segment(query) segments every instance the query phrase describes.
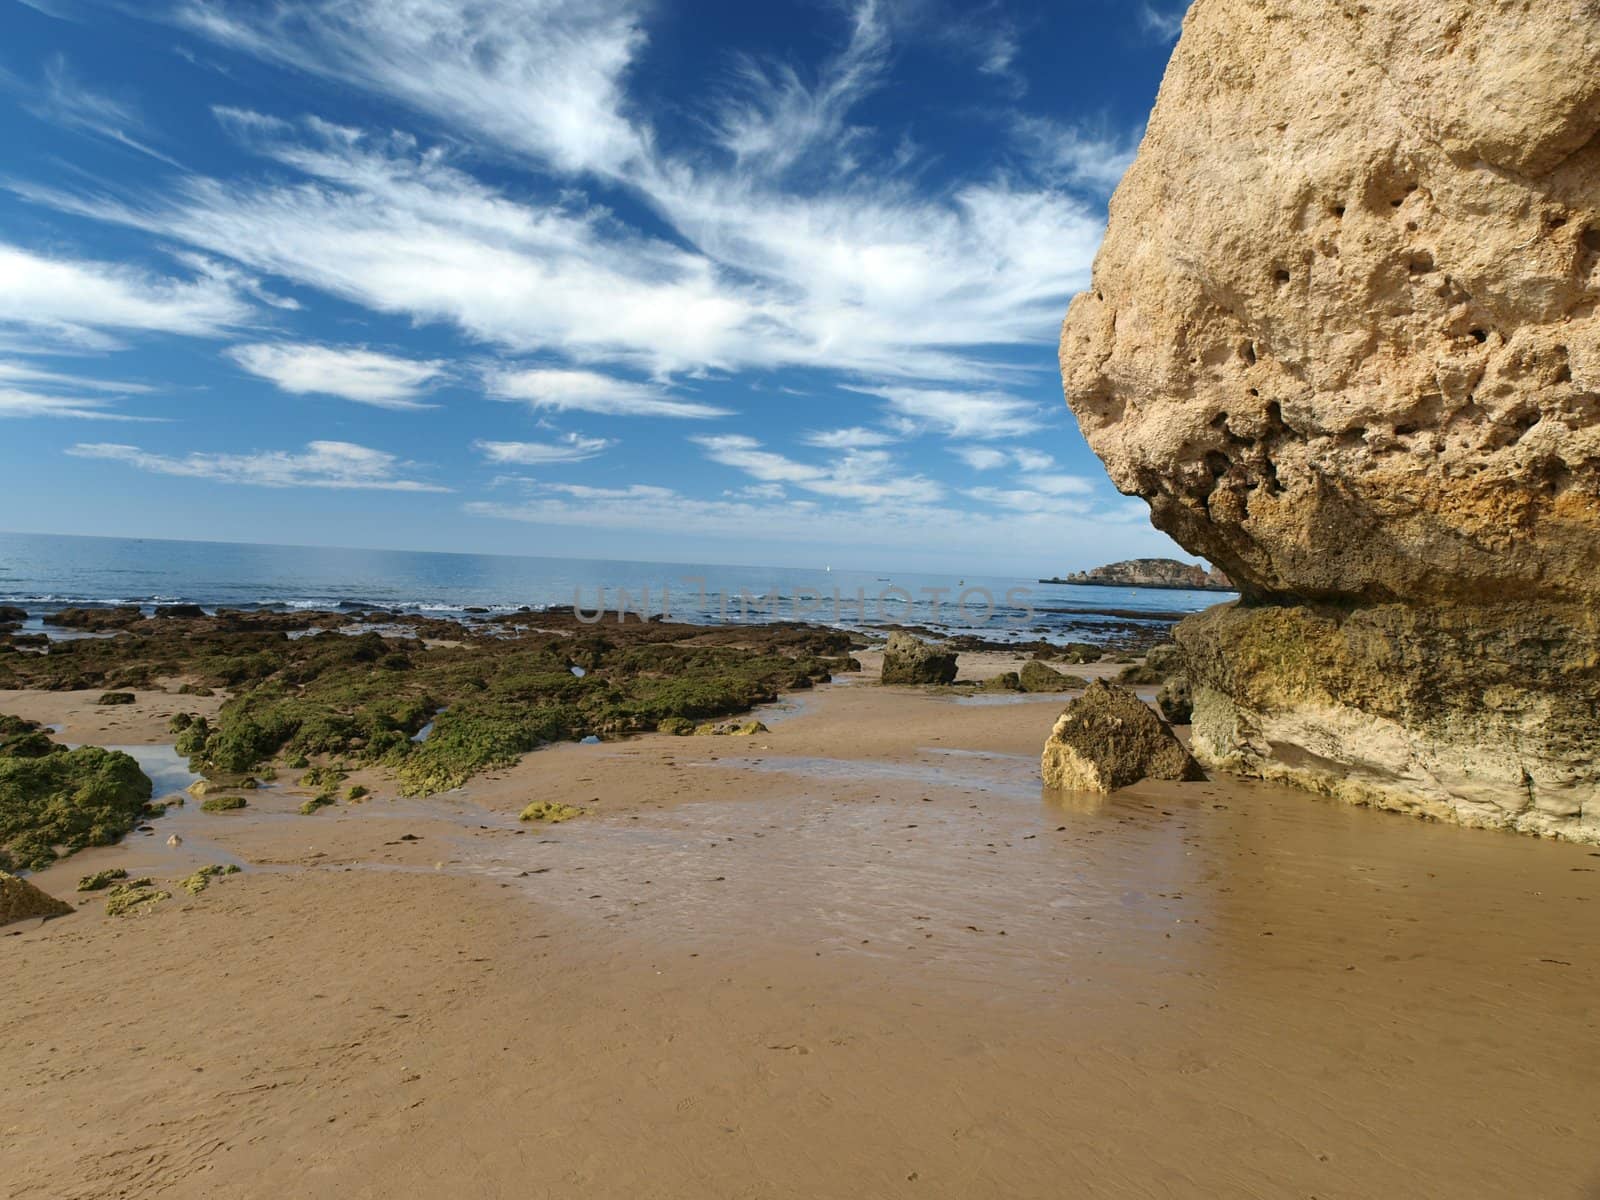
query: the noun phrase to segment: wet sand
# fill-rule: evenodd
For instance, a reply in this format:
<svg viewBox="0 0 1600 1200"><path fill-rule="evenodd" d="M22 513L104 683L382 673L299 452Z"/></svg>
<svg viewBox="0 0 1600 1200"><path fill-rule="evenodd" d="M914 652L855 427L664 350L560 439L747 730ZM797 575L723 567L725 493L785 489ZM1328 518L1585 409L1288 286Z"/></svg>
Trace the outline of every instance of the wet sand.
<svg viewBox="0 0 1600 1200"><path fill-rule="evenodd" d="M110 920L94 898L73 915L0 938L8 1000L0 1008L0 1195L32 1196L1169 1197L1586 1197L1600 1189L1591 1115L1600 1096L1595 1016L1600 857L1587 848L1425 823L1235 781L1138 786L1108 798L1048 795L1037 785L1037 753L1062 698L972 698L848 683L801 694L754 738L660 738L536 751L515 768L427 802L379 798L302 817L288 785L262 790L236 815L179 808L121 846L82 853L34 878L71 901L77 876L110 864L171 881L204 862L237 861L246 871L134 919ZM69 722L73 740L129 743L128 713L72 711L82 697L34 694L27 715ZM516 812L536 798L584 806L585 817L554 827L518 824ZM141 696L150 728L190 698Z"/></svg>

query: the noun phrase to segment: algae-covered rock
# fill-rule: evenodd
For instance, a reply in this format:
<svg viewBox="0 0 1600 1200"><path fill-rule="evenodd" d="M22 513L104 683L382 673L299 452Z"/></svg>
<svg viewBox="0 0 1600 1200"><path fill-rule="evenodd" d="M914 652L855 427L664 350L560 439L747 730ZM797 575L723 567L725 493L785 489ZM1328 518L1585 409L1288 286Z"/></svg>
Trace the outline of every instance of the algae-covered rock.
<svg viewBox="0 0 1600 1200"><path fill-rule="evenodd" d="M584 809L554 801L542 801L529 804L519 815L520 821L539 821L549 823L559 823L583 815Z"/></svg>
<svg viewBox="0 0 1600 1200"><path fill-rule="evenodd" d="M366 798L371 794L369 789L363 785L357 784L349 787L346 794L346 800L353 802L359 801Z"/></svg>
<svg viewBox="0 0 1600 1200"><path fill-rule="evenodd" d="M1040 765L1045 785L1061 790L1107 792L1145 779L1194 780L1204 778L1200 768L1162 720L1130 691L1095 681L1063 710L1046 743Z"/></svg>
<svg viewBox="0 0 1600 1200"><path fill-rule="evenodd" d="M1159 644L1149 649L1145 656L1145 666L1164 677L1179 672L1183 669L1182 651L1176 643L1169 642Z"/></svg>
<svg viewBox="0 0 1600 1200"><path fill-rule="evenodd" d="M210 813L217 813L235 811L246 807L248 802L243 796L210 796L201 803L201 810Z"/></svg>
<svg viewBox="0 0 1600 1200"><path fill-rule="evenodd" d="M97 701L97 705L107 706L134 704L136 700L134 693L119 691L110 691L102 694Z"/></svg>
<svg viewBox="0 0 1600 1200"><path fill-rule="evenodd" d="M336 799L330 794L320 794L303 802L299 809L300 815L312 815L321 809L336 804Z"/></svg>
<svg viewBox="0 0 1600 1200"><path fill-rule="evenodd" d="M105 905L107 915L119 917L137 915L147 912L158 903L172 897L169 892L155 888L151 879L144 878L111 888Z"/></svg>
<svg viewBox="0 0 1600 1200"><path fill-rule="evenodd" d="M1170 675L1162 685L1156 696L1157 704L1163 715L1171 724L1187 724L1191 721L1193 709L1192 690L1187 675Z"/></svg>
<svg viewBox="0 0 1600 1200"><path fill-rule="evenodd" d="M954 681L957 673L957 656L954 652L935 648L907 633L897 631L890 634L883 656L881 682L885 684L933 684L946 685Z"/></svg>
<svg viewBox="0 0 1600 1200"><path fill-rule="evenodd" d="M731 721L727 722L705 723L694 727L693 734L697 736L747 736L770 731L762 722L753 720L742 722Z"/></svg>
<svg viewBox="0 0 1600 1200"><path fill-rule="evenodd" d="M1149 686L1161 683L1165 677L1164 673L1152 667L1147 663L1141 662L1128 665L1118 674L1118 681L1124 684L1140 686Z"/></svg>
<svg viewBox="0 0 1600 1200"><path fill-rule="evenodd" d="M191 875L180 881L178 885L191 895L197 895L206 890L213 878L238 873L240 868L232 864L214 864L200 868Z"/></svg>
<svg viewBox="0 0 1600 1200"><path fill-rule="evenodd" d="M40 870L61 855L92 845L109 845L128 832L147 811L153 786L131 755L86 745L69 751L53 744L48 753L26 756L0 755L0 870L12 865Z"/></svg>
<svg viewBox="0 0 1600 1200"><path fill-rule="evenodd" d="M31 918L45 918L69 914L73 911L70 905L47 894L28 881L4 871L0 871L0 926Z"/></svg>
<svg viewBox="0 0 1600 1200"><path fill-rule="evenodd" d="M1055 670L1036 660L1029 660L1022 668L1018 676L1020 689L1025 692L1036 693L1061 692L1086 687L1088 681L1079 676L1065 674Z"/></svg>
<svg viewBox="0 0 1600 1200"><path fill-rule="evenodd" d="M101 891L113 883L127 878L127 871L122 868L109 868L80 878L76 890L80 892Z"/></svg>
<svg viewBox="0 0 1600 1200"><path fill-rule="evenodd" d="M668 717L659 722L656 728L659 733L675 736L684 736L693 734L696 728L695 723L687 718L679 717Z"/></svg>
<svg viewBox="0 0 1600 1200"><path fill-rule="evenodd" d="M979 690L985 692L1013 692L1022 690L1019 673L1013 671L1002 673L983 681L979 686Z"/></svg>
<svg viewBox="0 0 1600 1200"><path fill-rule="evenodd" d="M1080 664L1098 662L1105 653L1105 647L1095 644L1076 642L1068 642L1058 650L1058 657L1060 661L1070 664Z"/></svg>

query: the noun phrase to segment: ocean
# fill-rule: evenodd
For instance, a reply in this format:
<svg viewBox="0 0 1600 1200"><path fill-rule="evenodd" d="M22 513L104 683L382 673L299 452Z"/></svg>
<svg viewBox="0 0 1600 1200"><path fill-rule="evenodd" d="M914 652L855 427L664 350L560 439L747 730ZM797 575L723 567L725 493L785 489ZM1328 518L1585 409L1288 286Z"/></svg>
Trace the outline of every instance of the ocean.
<svg viewBox="0 0 1600 1200"><path fill-rule="evenodd" d="M411 612L465 619L527 608L574 606L604 622L645 613L705 624L797 620L853 628L905 623L1005 640L1092 640L1121 626L1161 624L1232 598L1220 593L1045 584L1034 579L897 572L885 575L832 569L728 566L427 552L0 533L0 603L25 607L35 628L41 615L70 606L196 604L205 607Z"/></svg>

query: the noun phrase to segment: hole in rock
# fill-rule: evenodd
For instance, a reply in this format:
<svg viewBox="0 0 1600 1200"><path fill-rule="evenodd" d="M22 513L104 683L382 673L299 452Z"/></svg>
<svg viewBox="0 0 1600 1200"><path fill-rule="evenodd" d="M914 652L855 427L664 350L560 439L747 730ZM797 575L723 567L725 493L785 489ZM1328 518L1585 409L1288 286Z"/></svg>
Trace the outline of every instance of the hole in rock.
<svg viewBox="0 0 1600 1200"><path fill-rule="evenodd" d="M1582 236L1583 245L1590 252L1600 253L1600 229L1590 228L1585 230Z"/></svg>
<svg viewBox="0 0 1600 1200"><path fill-rule="evenodd" d="M1274 272L1274 280L1280 285L1286 283L1290 280L1290 273L1285 269L1280 268Z"/></svg>
<svg viewBox="0 0 1600 1200"><path fill-rule="evenodd" d="M1245 343L1241 348L1241 356L1248 365L1254 365L1257 361L1257 353L1253 343Z"/></svg>
<svg viewBox="0 0 1600 1200"><path fill-rule="evenodd" d="M1422 274L1432 271L1434 267L1434 259L1430 253L1424 251L1413 254L1407 268L1411 274Z"/></svg>
<svg viewBox="0 0 1600 1200"><path fill-rule="evenodd" d="M1469 329L1469 334L1477 343L1482 344L1486 342L1488 335L1486 330L1479 328Z"/></svg>
<svg viewBox="0 0 1600 1200"><path fill-rule="evenodd" d="M1567 224L1567 218L1563 216L1550 217L1548 224L1549 228L1556 229L1563 227Z"/></svg>
<svg viewBox="0 0 1600 1200"><path fill-rule="evenodd" d="M1394 426L1394 432L1396 436L1409 436L1416 433L1418 426L1414 424L1407 423Z"/></svg>

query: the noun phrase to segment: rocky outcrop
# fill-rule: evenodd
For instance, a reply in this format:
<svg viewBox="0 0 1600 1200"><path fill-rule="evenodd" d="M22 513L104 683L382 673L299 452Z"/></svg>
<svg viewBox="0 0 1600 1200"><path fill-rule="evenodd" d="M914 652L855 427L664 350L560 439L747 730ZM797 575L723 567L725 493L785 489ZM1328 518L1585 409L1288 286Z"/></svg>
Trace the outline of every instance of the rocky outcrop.
<svg viewBox="0 0 1600 1200"><path fill-rule="evenodd" d="M1202 760L1361 801L1472 823L1596 842L1600 831L1600 247L1600 0L1532 5L1426 0L1196 0L1137 158L1116 195L1091 290L1073 300L1060 343L1065 393L1084 433L1121 490L1148 500L1154 524L1228 573L1244 601L1187 621L1177 632L1194 698L1194 750Z"/></svg>
<svg viewBox="0 0 1600 1200"><path fill-rule="evenodd" d="M0 926L17 921L33 918L46 918L68 914L73 911L72 906L47 894L28 881L0 870Z"/></svg>
<svg viewBox="0 0 1600 1200"><path fill-rule="evenodd" d="M936 648L905 632L897 631L890 634L883 656L881 682L885 684L948 684L954 681L957 673L957 655L953 652Z"/></svg>
<svg viewBox="0 0 1600 1200"><path fill-rule="evenodd" d="M1118 562L1094 568L1088 571L1071 573L1063 579L1041 581L1081 585L1229 591L1234 590L1232 583L1223 572L1200 565L1172 559L1146 558Z"/></svg>
<svg viewBox="0 0 1600 1200"><path fill-rule="evenodd" d="M1156 704L1164 718L1172 724L1191 724L1193 711L1192 692L1188 679L1185 675L1172 675L1163 682L1156 696Z"/></svg>
<svg viewBox="0 0 1600 1200"><path fill-rule="evenodd" d="M1031 693L1057 693L1087 686L1087 680L1080 676L1062 673L1036 660L1028 660L1019 671L1018 682L1020 690Z"/></svg>
<svg viewBox="0 0 1600 1200"><path fill-rule="evenodd" d="M1146 779L1189 780L1204 778L1199 766L1160 718L1130 691L1096 681L1078 698L1069 703L1056 722L1041 756L1041 775L1046 786L1059 790L1106 792Z"/></svg>

